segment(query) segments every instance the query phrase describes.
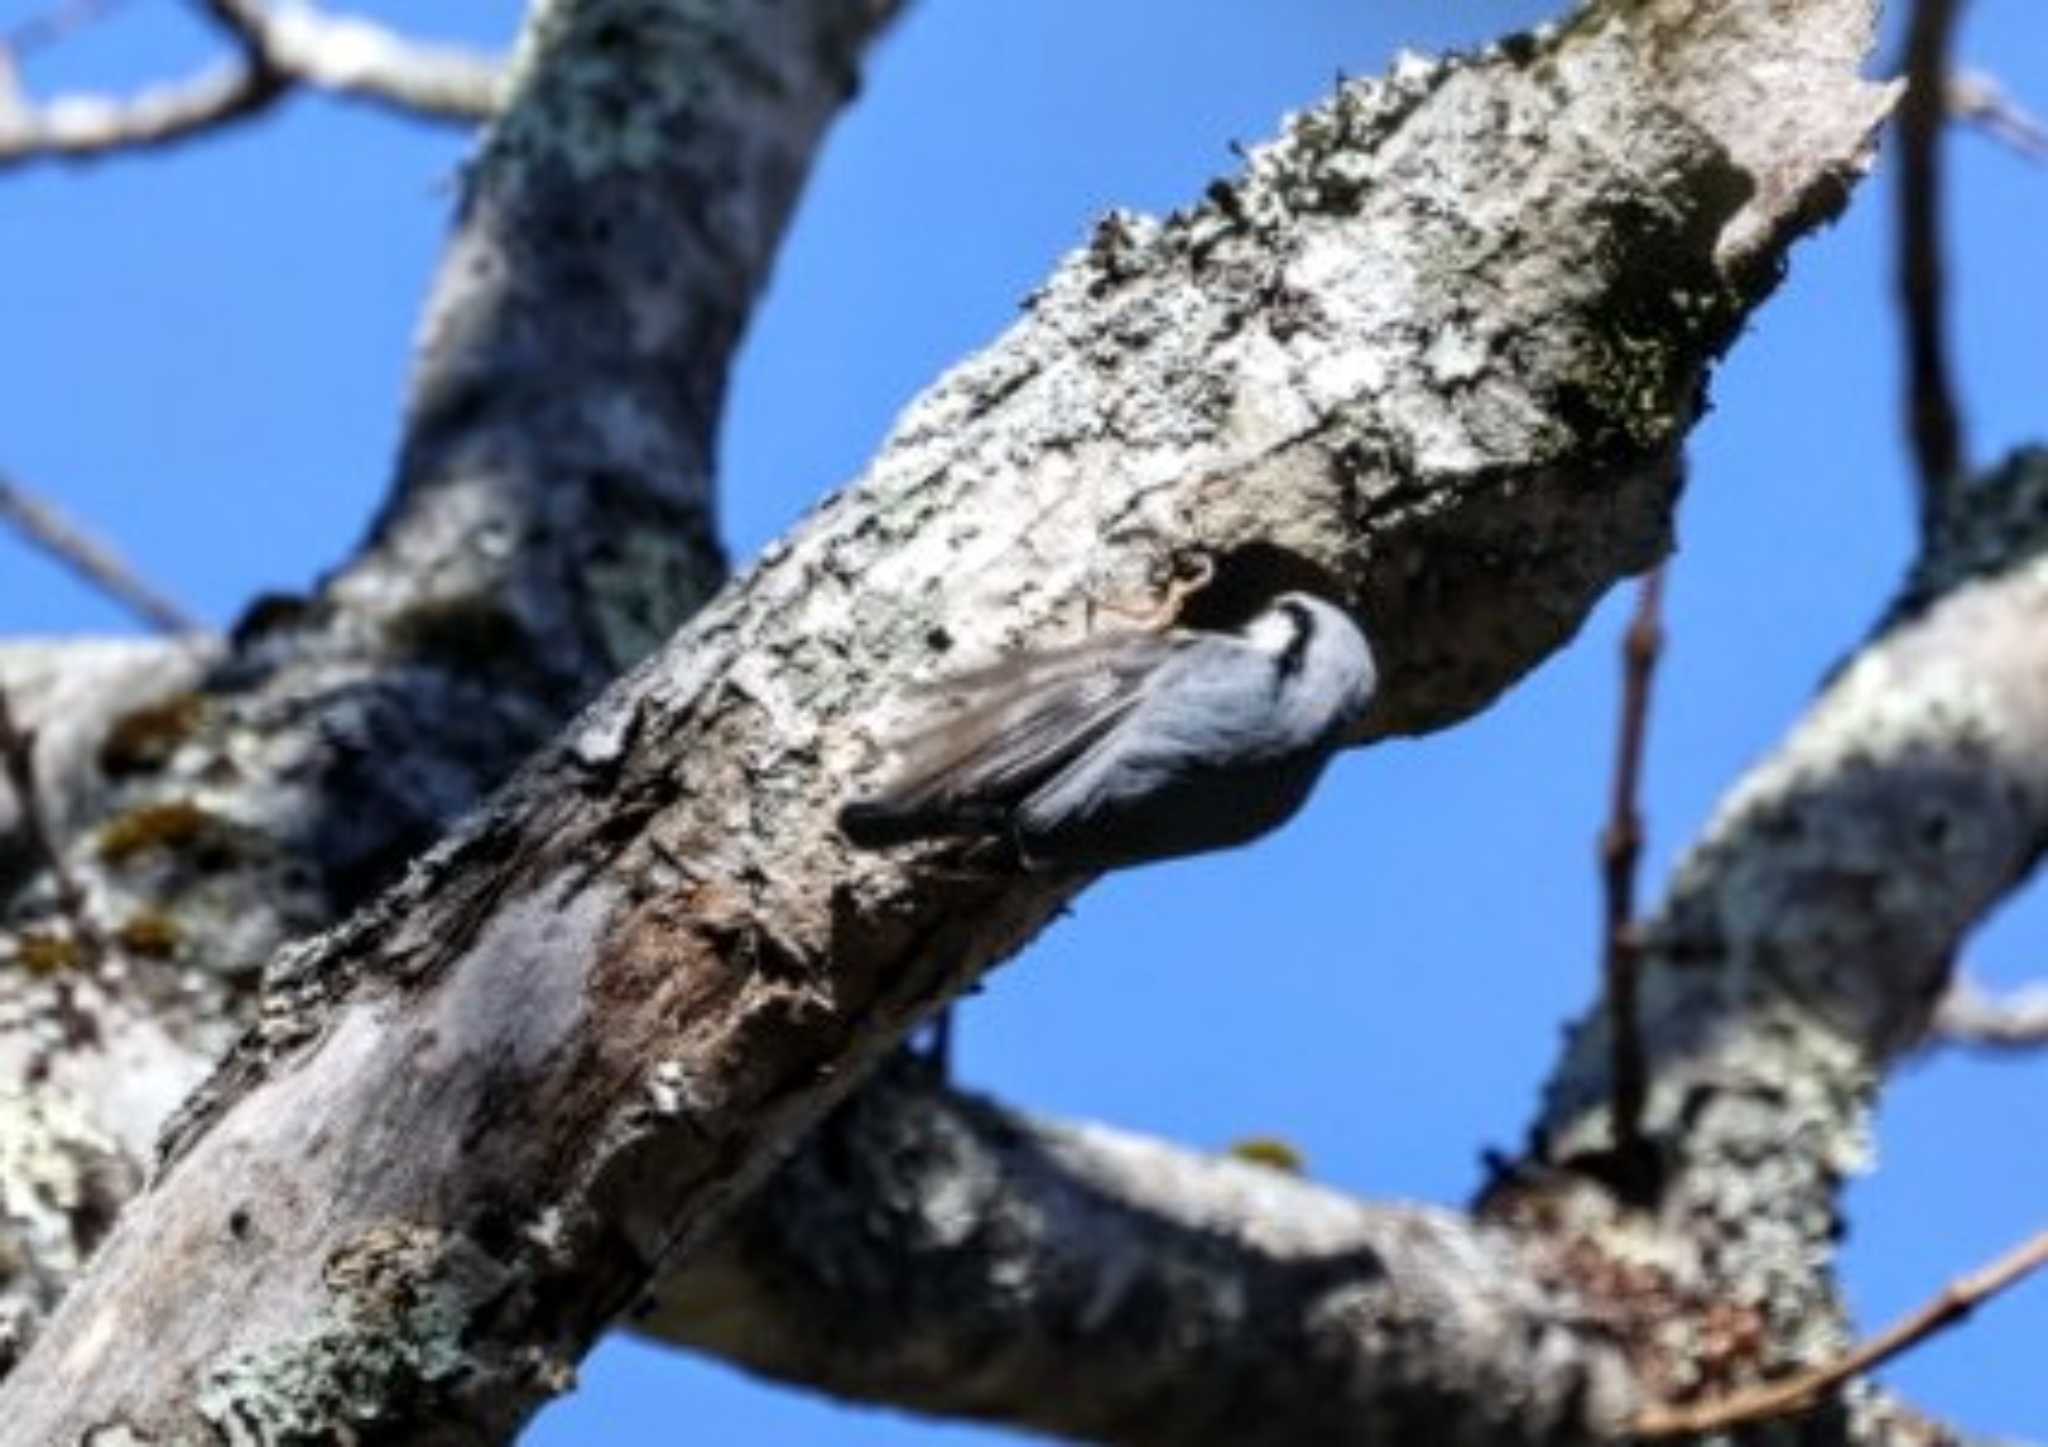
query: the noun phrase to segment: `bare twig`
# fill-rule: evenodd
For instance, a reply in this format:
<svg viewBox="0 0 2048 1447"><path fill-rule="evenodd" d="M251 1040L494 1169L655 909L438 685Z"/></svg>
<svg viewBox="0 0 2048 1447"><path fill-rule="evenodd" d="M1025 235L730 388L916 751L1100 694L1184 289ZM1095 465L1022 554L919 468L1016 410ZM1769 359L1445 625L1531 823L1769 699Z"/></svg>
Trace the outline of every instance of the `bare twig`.
<svg viewBox="0 0 2048 1447"><path fill-rule="evenodd" d="M260 113L282 96L285 87L273 81L266 83L239 66L216 67L171 85L159 86L126 99L92 95L70 95L38 107L19 105L0 109L0 167L36 159L90 157L117 151L148 149L174 143Z"/></svg>
<svg viewBox="0 0 2048 1447"><path fill-rule="evenodd" d="M1991 996L1967 979L1957 978L1937 1008L1926 1042L2015 1051L2037 1049L2048 1044L2048 984L2035 983L2001 998Z"/></svg>
<svg viewBox="0 0 2048 1447"><path fill-rule="evenodd" d="M240 38L249 52L272 70L302 84L387 106L408 114L466 123L487 119L496 111L501 85L500 67L496 60L464 49L415 41L361 18L327 15L302 2L272 7L255 0L206 0L206 9Z"/></svg>
<svg viewBox="0 0 2048 1447"><path fill-rule="evenodd" d="M1908 384L1908 430L1918 470L1918 509L1923 535L1930 534L1942 518L1946 496L1962 475L1966 449L1946 357L1943 258L1941 248L1941 139L1948 106L1949 43L1964 0L1917 0L1911 16L1906 59L1907 86L1899 110L1901 171L1898 192L1900 238L1899 279L1904 319Z"/></svg>
<svg viewBox="0 0 2048 1447"><path fill-rule="evenodd" d="M1993 77L1982 72L1953 72L1949 78L1946 101L1950 118L1975 126L2027 159L2048 164L2048 126L2009 97Z"/></svg>
<svg viewBox="0 0 2048 1447"><path fill-rule="evenodd" d="M0 89L0 167L40 159L90 157L175 143L259 114L302 85L370 102L416 116L471 124L495 112L502 82L497 62L458 48L421 44L359 18L329 16L297 2L274 9L251 0L205 0L204 9L235 40L240 59L128 97L70 95L36 105Z"/></svg>
<svg viewBox="0 0 2048 1447"><path fill-rule="evenodd" d="M1646 574L1639 588L1637 608L1624 639L1624 688L1609 819L1598 840L1604 883L1603 965L1612 1049L1614 1146L1623 1160L1633 1158L1642 1146L1640 1122L1647 1086L1647 1072L1637 1013L1638 942L1635 935L1635 883L1644 834L1638 800L1654 671L1663 641L1661 617L1662 563Z"/></svg>
<svg viewBox="0 0 2048 1447"><path fill-rule="evenodd" d="M2048 1261L2048 1231L2043 1231L1977 1272L1951 1282L1928 1303L1829 1364L1787 1380L1698 1404L1653 1407L1643 1412L1629 1428L1633 1436L1660 1438L1715 1432L1787 1416L1807 1408L1854 1377L1865 1374L1939 1332L1965 1320L1983 1302L2010 1287Z"/></svg>
<svg viewBox="0 0 2048 1447"><path fill-rule="evenodd" d="M108 546L90 536L47 501L33 495L0 472L0 518L30 542L154 628L172 634L203 632L205 624L142 580L133 568Z"/></svg>

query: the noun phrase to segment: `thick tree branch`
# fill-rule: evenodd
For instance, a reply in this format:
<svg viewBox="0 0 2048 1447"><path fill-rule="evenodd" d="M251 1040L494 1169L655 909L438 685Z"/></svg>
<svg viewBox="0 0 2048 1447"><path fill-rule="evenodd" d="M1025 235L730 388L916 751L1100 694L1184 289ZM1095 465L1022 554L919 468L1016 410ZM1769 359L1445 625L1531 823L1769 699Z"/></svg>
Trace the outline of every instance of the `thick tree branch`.
<svg viewBox="0 0 2048 1447"><path fill-rule="evenodd" d="M825 128L851 93L865 46L894 6L826 0L708 15L692 4L567 0L538 7L508 116L465 176L468 191L425 327L393 495L364 549L311 597L263 599L224 645L22 645L0 651L0 675L36 730L39 770L93 919L120 951L105 969L75 982L106 1047L70 1053L36 1076L61 1001L50 977L0 971L0 1127L27 1144L6 1154L4 1232L34 1269L0 1276L0 1315L19 1345L65 1286L107 1217L103 1199L35 1174L39 1165L118 1151L143 1160L169 1111L246 1020L255 971L283 941L329 924L375 889L604 683L641 656L724 579L710 488L713 433L731 351ZM8 800L0 800L0 948L49 908ZM58 1233L39 1224L53 1199L95 1214ZM64 1252L49 1258L34 1243L62 1238Z"/></svg>
<svg viewBox="0 0 2048 1447"><path fill-rule="evenodd" d="M382 1387L381 1432L485 1438L510 1430L659 1265L706 1239L773 1160L932 1005L1028 935L1079 882L965 877L942 859L850 860L829 828L841 792L874 764L878 707L918 665L1071 634L1089 599L1186 543L1210 545L1244 578L1307 569L1359 602L1389 665L1379 731L1432 727L1478 708L1571 632L1600 589L1662 548L1677 449L1708 365L1773 279L1782 248L1841 201L1885 100L1856 79L1869 7L1845 1L1769 13L1636 6L1587 16L1546 41L1347 89L1305 115L1204 206L1163 226L1119 218L1059 273L1013 333L914 407L869 475L605 699L378 904L280 961L261 1025L175 1132L165 1173L134 1205L9 1390L9 1423L38 1436L120 1421L143 1433L334 1419L365 1380ZM1714 86L1749 71L1747 46L1798 59L1799 81L1731 104ZM293 1211L230 1184L256 1160L291 1163ZM155 1301L148 1360L92 1345L133 1338L123 1314ZM556 135L507 126L500 142L572 166Z"/></svg>
<svg viewBox="0 0 2048 1447"><path fill-rule="evenodd" d="M360 18L329 16L300 0L273 7L258 0L206 0L203 9L225 28L239 52L238 60L125 97L75 94L36 103L13 87L0 86L0 168L41 159L81 160L178 143L263 113L297 88L309 87L428 119L474 123L494 114L503 88L498 62L459 49L411 40Z"/></svg>
<svg viewBox="0 0 2048 1447"><path fill-rule="evenodd" d="M1828 1272L1840 1183L1858 1163L1878 1080L1925 1015L1954 946L2019 884L2048 827L2048 454L2032 454L1976 486L1973 520L1921 563L1896 612L1777 751L1738 786L1648 929L1648 1026L1658 1050L1648 1105L1662 1179L1616 1172L1602 1115L1612 1080L1596 1007L1556 1088L1540 1156L1504 1167L1476 1223L1421 1212L1435 1256L1381 1250L1407 1209L1336 1203L1318 1187L1094 1127L1043 1125L955 1095L912 1068L890 1074L820 1129L728 1235L670 1273L632 1320L637 1330L848 1396L1098 1440L1234 1443L1256 1422L1259 1441L1597 1441L1613 1426L1612 1410L1647 1393L1678 1403L1816 1368L1838 1371L1847 1336ZM1962 1439L1907 1431L1910 1415L1859 1383L1808 1425L1804 1442L1873 1444ZM1431 1305L1457 1327L1417 1336L1402 1326L1440 1293L1470 1302L1476 1318ZM1490 1334L1512 1320L1528 1331L1521 1351ZM1682 1406L1643 1421L1682 1421Z"/></svg>
<svg viewBox="0 0 2048 1447"><path fill-rule="evenodd" d="M1245 1443L1563 1443L1601 1436L1626 1422L1639 1398L1623 1346L1570 1286L1538 1276L1518 1241L1451 1212L1405 1205L1366 1205L1286 1173L1097 1126L1042 1123L945 1089L915 1062L875 1079L760 1192L734 1228L668 1281L630 1321L635 1328L810 1388L956 1417L982 1418L1074 1440L1236 1447Z"/></svg>
<svg viewBox="0 0 2048 1447"><path fill-rule="evenodd" d="M1820 1365L1848 1346L1825 1262L1831 1260L1841 1180L1864 1162L1871 1101L1886 1069L1922 1037L1962 941L2029 872L2048 837L2048 474L2048 454L2034 452L1963 490L1880 632L1843 666L1791 738L1729 796L1645 933L1644 1024L1654 1066L1643 1126L1664 1156L1661 1177L1650 1191L1593 1190L1612 1158L1604 1016L1589 1016L1552 1088L1538 1135L1542 1174L1501 1193L1501 1211L1565 1223L1630 1283L1658 1394L1677 1402ZM1725 1339L1719 1354L1702 1350L1710 1329Z"/></svg>

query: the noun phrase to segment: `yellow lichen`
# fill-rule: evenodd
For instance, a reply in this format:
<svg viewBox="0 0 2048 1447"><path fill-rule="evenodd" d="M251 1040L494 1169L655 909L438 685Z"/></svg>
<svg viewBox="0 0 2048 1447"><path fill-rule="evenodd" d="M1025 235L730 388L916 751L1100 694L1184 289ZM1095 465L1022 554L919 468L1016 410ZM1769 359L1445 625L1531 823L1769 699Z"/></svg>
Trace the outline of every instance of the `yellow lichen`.
<svg viewBox="0 0 2048 1447"><path fill-rule="evenodd" d="M116 934L117 944L132 954L154 959L168 958L176 952L182 933L178 925L167 915L159 911L145 909L132 916L121 925Z"/></svg>
<svg viewBox="0 0 2048 1447"><path fill-rule="evenodd" d="M1232 1158L1293 1175L1306 1175L1307 1163L1304 1154L1291 1143L1281 1138L1269 1136L1255 1136L1236 1141L1229 1146L1227 1153Z"/></svg>
<svg viewBox="0 0 2048 1447"><path fill-rule="evenodd" d="M189 845L208 833L216 817L189 800L172 800L138 807L112 820L101 832L98 847L101 858L109 864L121 864L150 849L175 849Z"/></svg>
<svg viewBox="0 0 2048 1447"><path fill-rule="evenodd" d="M16 937L16 960L33 974L52 974L72 969L80 963L83 953L78 942L69 936L40 930L27 930Z"/></svg>
<svg viewBox="0 0 2048 1447"><path fill-rule="evenodd" d="M111 778L162 769L177 748L197 730L204 716L205 700L201 695L187 691L125 713L115 720L101 745L98 757L100 768Z"/></svg>

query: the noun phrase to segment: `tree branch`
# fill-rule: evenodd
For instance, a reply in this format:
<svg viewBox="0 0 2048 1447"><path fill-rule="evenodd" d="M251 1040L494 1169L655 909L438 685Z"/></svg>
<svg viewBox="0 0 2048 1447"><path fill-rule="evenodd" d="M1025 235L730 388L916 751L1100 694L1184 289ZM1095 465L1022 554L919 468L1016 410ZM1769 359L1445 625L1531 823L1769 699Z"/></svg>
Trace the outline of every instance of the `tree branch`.
<svg viewBox="0 0 2048 1447"><path fill-rule="evenodd" d="M2048 985L2034 983L2003 997L1992 997L1967 978L1957 978L1943 996L1929 1030L1928 1043L2011 1051L2035 1050L2048 1043Z"/></svg>
<svg viewBox="0 0 2048 1447"><path fill-rule="evenodd" d="M1898 191L1899 277L1905 333L1908 392L1908 432L1918 470L1920 519L1923 532L1937 527L1967 464L1959 410L1953 393L1946 353L1945 283L1941 241L1941 146L1948 108L1951 36L1964 0L1914 0L1907 43L1906 90L1899 110L1900 180Z"/></svg>
<svg viewBox="0 0 2048 1447"><path fill-rule="evenodd" d="M1994 76L1979 71L1955 71L1949 76L1946 95L1949 118L1973 125L2024 158L2036 162L2048 162L2048 127L2005 92Z"/></svg>
<svg viewBox="0 0 2048 1447"><path fill-rule="evenodd" d="M1655 1193L1615 1199L1597 1186L1611 1151L1604 1014L1589 1016L1551 1088L1538 1130L1537 1175L1502 1188L1496 1210L1515 1220L1565 1221L1632 1291L1647 1379L1669 1404L1695 1400L1832 1361L1848 1344L1831 1280L1814 1265L1832 1259L1841 1181L1862 1164L1875 1091L1883 1073L1921 1038L1962 941L2028 873L2048 839L2048 483L2048 453L2027 452L1960 492L1948 523L1920 559L1882 629L1844 665L1784 746L1733 791L1678 873L1672 894L1644 931L1643 1024L1654 1068L1643 1124L1665 1165ZM1673 1331L1674 1304L1694 1325Z"/></svg>
<svg viewBox="0 0 2048 1447"><path fill-rule="evenodd" d="M8 88L0 88L0 167L46 159L81 160L179 143L263 113L297 88L308 87L381 105L411 116L470 124L492 116L503 88L498 62L459 49L414 41L360 18L329 16L298 0L273 8L256 0L206 0L204 8L235 40L240 60L122 98L77 93L36 104Z"/></svg>
<svg viewBox="0 0 2048 1447"><path fill-rule="evenodd" d="M1827 1365L1789 1380L1684 1407L1651 1409L1630 1425L1632 1433L1658 1438L1705 1434L1784 1417L1807 1410L1857 1376L1868 1373L1938 1333L1966 1320L1981 1303L2014 1285L2048 1261L2048 1232L2041 1232L1978 1271L1948 1284L1932 1301Z"/></svg>
<svg viewBox="0 0 2048 1447"><path fill-rule="evenodd" d="M2048 454L2034 454L1974 487L1981 509L1951 555L1923 560L1891 625L1866 644L1777 751L1737 786L1646 931L1646 1023L1658 1048L1648 1121L1664 1167L1653 1194L1616 1190L1596 1108L1610 1093L1597 1007L1555 1091L1536 1156L1504 1166L1475 1223L1427 1211L1426 1240L1468 1264L1383 1252L1373 1223L1405 1220L1406 1209L1335 1202L1322 1188L1089 1126L1047 1125L947 1091L915 1067L890 1072L814 1135L728 1234L670 1272L632 1319L634 1328L773 1376L853 1397L1095 1440L1234 1443L1249 1420L1271 1441L1597 1440L1631 1396L1720 1399L1742 1383L1801 1371L1847 1340L1826 1267L1843 1177L1855 1166L1880 1074L1910 1036L1955 944L1999 906L2048 830L2048 673ZM1894 1444L1908 1414L1860 1384L1807 1441ZM1407 1307L1442 1292L1497 1324L1521 1321L1527 1356L1445 1307L1443 1332L1409 1333ZM1921 880L1928 891L1871 904L1870 879ZM1513 1400L1515 1419L1481 1428L1458 1415Z"/></svg>
<svg viewBox="0 0 2048 1447"><path fill-rule="evenodd" d="M59 1006L49 978L0 970L0 1130L13 1129L0 1191L7 1203L74 1200L92 1219L15 1233L11 1204L0 1230L35 1268L0 1277L0 1346L19 1350L77 1271L108 1215L104 1197L37 1176L41 1164L100 1157L109 1141L145 1160L168 1114L250 1017L255 973L282 942L328 925L362 902L614 675L638 660L725 578L709 478L718 408L732 350L826 127L852 93L865 47L895 7L828 0L710 12L691 4L576 0L539 6L509 114L464 174L467 193L421 334L399 467L371 538L310 597L261 599L223 643L18 645L0 649L0 674L35 728L54 822L97 924L122 953L77 988L106 1046L63 1056L45 1077L31 1074ZM0 947L40 896L37 862L0 797Z"/></svg>
<svg viewBox="0 0 2048 1447"><path fill-rule="evenodd" d="M1518 1240L1446 1210L1360 1203L1292 1175L1095 1125L1043 1123L943 1087L917 1061L884 1072L821 1128L702 1257L671 1275L629 1320L633 1328L805 1387L950 1417L982 1419L1070 1440L1236 1447L1243 1443L1570 1442L1606 1436L1627 1421L1640 1399L1623 1345L1569 1285L1540 1276Z"/></svg>
<svg viewBox="0 0 2048 1447"><path fill-rule="evenodd" d="M963 877L942 858L850 859L830 827L842 793L874 767L881 702L921 668L1071 632L1092 596L1182 544L1206 543L1242 572L1306 568L1358 602L1387 658L1382 730L1430 728L1479 708L1569 634L1603 587L1663 547L1678 442L1697 411L1699 377L1774 278L1782 248L1838 204L1886 100L1855 78L1871 16L1845 1L1705 23L1696 6L1591 14L1528 48L1348 86L1253 156L1247 177L1164 226L1121 217L1060 271L1010 336L913 406L870 474L606 698L377 904L278 961L260 1025L170 1137L163 1175L132 1207L9 1390L7 1420L40 1437L119 1419L142 1434L332 1418L368 1381L392 1433L506 1433L659 1266L706 1240L777 1157L923 1015L1039 926L1078 882ZM1745 44L1800 58L1783 112L1752 95L1725 106L1713 86L1746 70ZM255 1160L290 1163L294 1210L234 1181ZM1480 203L1543 219L1505 238L1462 221ZM148 1360L91 1345L136 1339L125 1313L156 1301ZM225 1198L243 1204L241 1245L218 1219ZM964 516L975 518L973 570L955 552ZM508 124L499 144L541 139Z"/></svg>
<svg viewBox="0 0 2048 1447"><path fill-rule="evenodd" d="M25 541L42 551L157 631L175 634L204 632L204 625L194 616L146 582L123 558L60 513L54 505L30 492L0 471L0 521L10 525Z"/></svg>
<svg viewBox="0 0 2048 1447"><path fill-rule="evenodd" d="M1637 610L1625 635L1623 698L1609 819L1600 840L1605 909L1602 934L1602 977L1605 983L1611 1036L1616 1150L1624 1162L1636 1160L1643 1149L1640 1120L1646 1085L1646 1064L1637 1023L1637 957L1635 885L1643 834L1638 798L1655 668L1663 643L1661 608L1664 564L1658 564L1641 581Z"/></svg>

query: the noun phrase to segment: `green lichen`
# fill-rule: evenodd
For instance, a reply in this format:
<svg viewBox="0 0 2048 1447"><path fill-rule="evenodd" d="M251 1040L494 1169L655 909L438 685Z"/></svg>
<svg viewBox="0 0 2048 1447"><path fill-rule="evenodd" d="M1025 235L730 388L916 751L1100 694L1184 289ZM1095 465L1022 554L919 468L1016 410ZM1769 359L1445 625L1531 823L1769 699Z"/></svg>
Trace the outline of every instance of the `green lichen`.
<svg viewBox="0 0 2048 1447"><path fill-rule="evenodd" d="M685 118L703 108L708 89L716 80L744 79L758 86L773 84L739 50L733 34L739 23L733 6L720 0L543 0L532 11L512 61L506 105L478 175L481 182L521 189L537 174L566 172L572 181L587 181L610 173L646 171L672 164L680 139L690 134Z"/></svg>
<svg viewBox="0 0 2048 1447"><path fill-rule="evenodd" d="M324 1310L294 1338L237 1357L209 1372L195 1404L206 1420L253 1430L265 1441L330 1441L402 1422L462 1415L455 1398L478 1374L470 1346L487 1305L503 1301L504 1277L494 1264L430 1228L393 1222L371 1227L328 1258L322 1277L330 1295Z"/></svg>
<svg viewBox="0 0 2048 1447"><path fill-rule="evenodd" d="M626 532L586 563L585 581L595 602L594 617L601 631L608 659L621 671L632 666L659 648L680 621L695 612L708 599L702 568L677 565L681 553L672 538L652 529Z"/></svg>

